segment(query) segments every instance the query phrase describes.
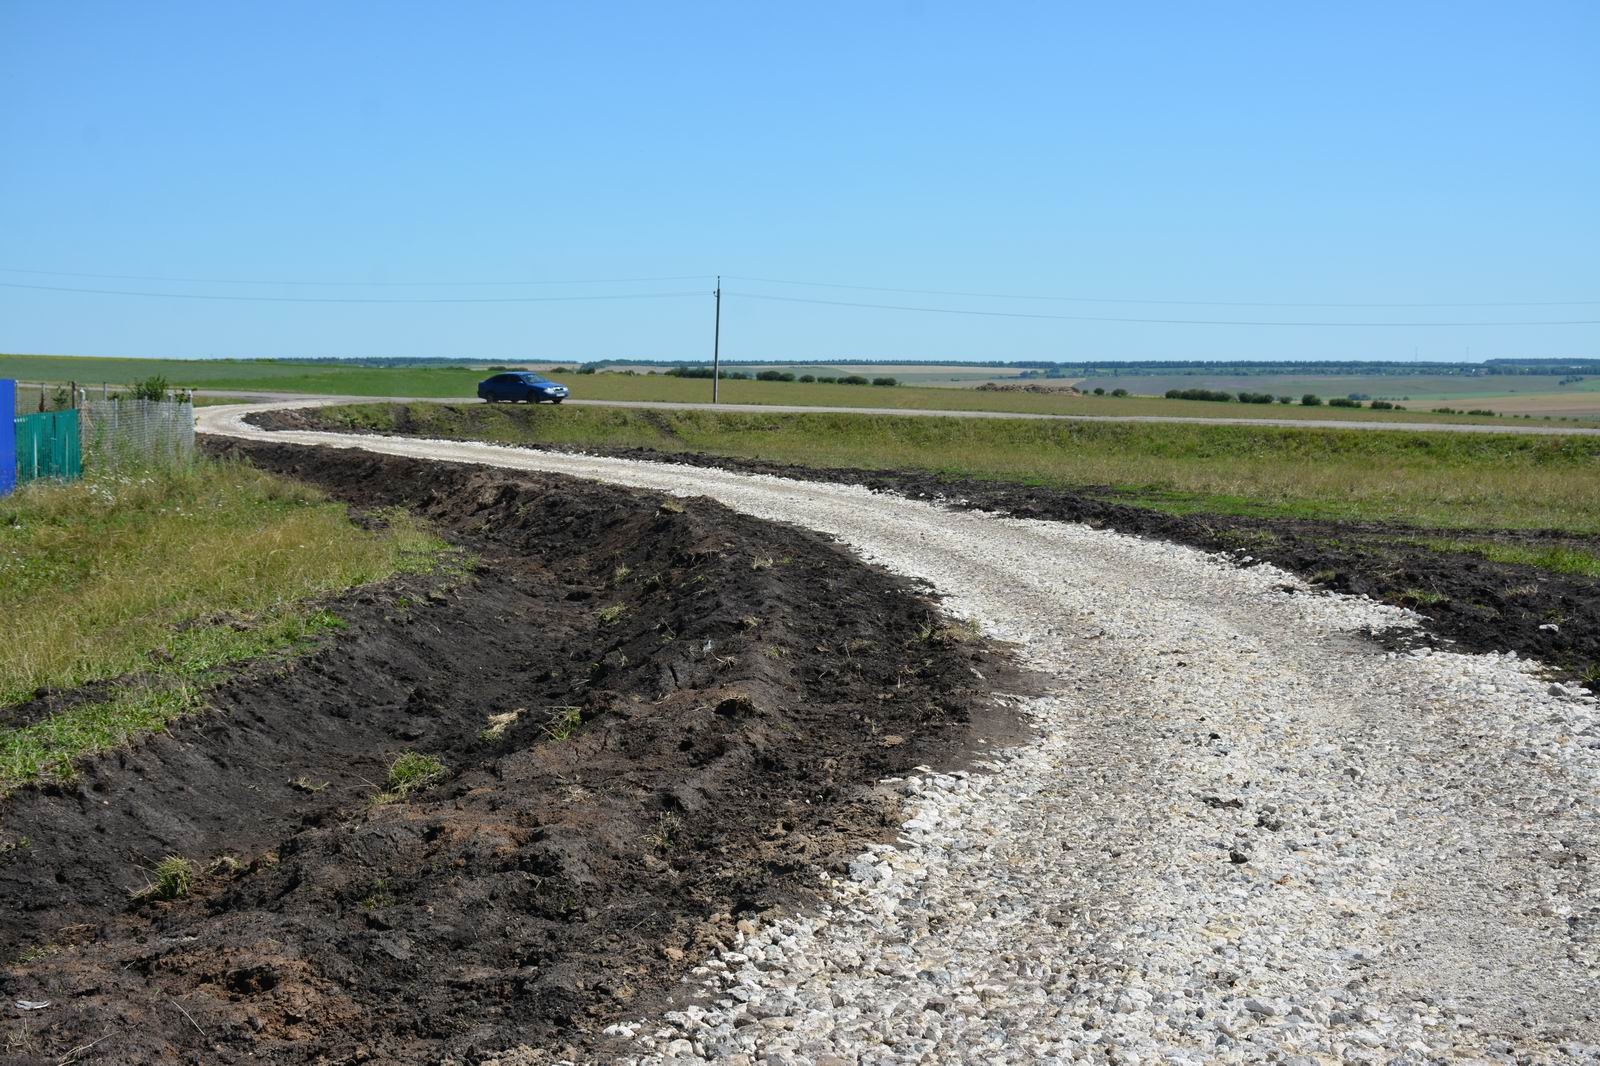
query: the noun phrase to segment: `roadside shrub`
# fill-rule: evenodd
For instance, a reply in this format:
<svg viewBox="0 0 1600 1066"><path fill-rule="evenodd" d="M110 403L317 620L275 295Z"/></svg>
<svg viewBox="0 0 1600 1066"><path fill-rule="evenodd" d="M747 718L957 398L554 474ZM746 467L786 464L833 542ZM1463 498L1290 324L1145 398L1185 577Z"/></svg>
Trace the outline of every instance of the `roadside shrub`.
<svg viewBox="0 0 1600 1066"><path fill-rule="evenodd" d="M597 371L599 364L587 363L577 368L573 373L584 375L593 374Z"/></svg>
<svg viewBox="0 0 1600 1066"><path fill-rule="evenodd" d="M1363 406L1360 400L1353 399L1349 397L1335 397L1328 400L1328 406L1332 407L1347 408L1360 408Z"/></svg>
<svg viewBox="0 0 1600 1066"><path fill-rule="evenodd" d="M1392 402L1384 400L1372 400L1369 407L1374 410L1392 410L1396 407Z"/></svg>
<svg viewBox="0 0 1600 1066"><path fill-rule="evenodd" d="M1294 401L1292 396L1288 396L1278 396L1277 399L1278 403L1285 405L1292 404Z"/></svg>
<svg viewBox="0 0 1600 1066"><path fill-rule="evenodd" d="M1241 391L1237 394L1239 402L1253 404L1270 404L1274 402L1274 396L1269 393L1258 393L1245 391Z"/></svg>
<svg viewBox="0 0 1600 1066"><path fill-rule="evenodd" d="M1092 390L1093 394L1097 396L1101 396L1105 395L1106 390L1102 387L1097 387Z"/></svg>
<svg viewBox="0 0 1600 1066"><path fill-rule="evenodd" d="M849 375L838 378L839 384L856 385L865 385L869 384L869 379L863 376L857 375Z"/></svg>
<svg viewBox="0 0 1600 1066"><path fill-rule="evenodd" d="M714 371L709 367L697 367L673 367L665 371L665 375L681 378L710 379Z"/></svg>
<svg viewBox="0 0 1600 1066"><path fill-rule="evenodd" d="M813 374L801 374L797 380L801 383L812 383L818 380Z"/></svg>
<svg viewBox="0 0 1600 1066"><path fill-rule="evenodd" d="M1199 400L1221 402L1231 402L1234 398L1233 394L1228 392L1198 388L1191 388L1187 389L1170 389L1165 394L1165 398L1174 399Z"/></svg>
<svg viewBox="0 0 1600 1066"><path fill-rule="evenodd" d="M1308 393L1303 395L1300 402L1304 406L1320 406L1323 402L1321 398L1315 394Z"/></svg>
<svg viewBox="0 0 1600 1066"><path fill-rule="evenodd" d="M1127 397L1129 394L1127 389L1123 388L1116 388L1111 391L1110 395L1114 397Z"/></svg>
<svg viewBox="0 0 1600 1066"><path fill-rule="evenodd" d="M874 377L871 381L872 386L887 387L894 387L898 385L897 378L890 376Z"/></svg>
<svg viewBox="0 0 1600 1066"><path fill-rule="evenodd" d="M838 378L833 376L820 376L815 379L817 383L837 383Z"/></svg>
<svg viewBox="0 0 1600 1066"><path fill-rule="evenodd" d="M1460 414L1461 412L1455 409L1445 406L1447 407L1439 407L1432 409L1432 413L1449 414Z"/></svg>
<svg viewBox="0 0 1600 1066"><path fill-rule="evenodd" d="M766 370L756 373L756 380L778 382L792 382L796 379L794 373L775 370Z"/></svg>
<svg viewBox="0 0 1600 1066"><path fill-rule="evenodd" d="M134 384L131 391L131 397L136 400L163 401L167 399L170 388L168 380L162 375L155 375Z"/></svg>
<svg viewBox="0 0 1600 1066"><path fill-rule="evenodd" d="M1487 409L1471 409L1464 412L1468 415L1494 417L1498 417L1497 412Z"/></svg>

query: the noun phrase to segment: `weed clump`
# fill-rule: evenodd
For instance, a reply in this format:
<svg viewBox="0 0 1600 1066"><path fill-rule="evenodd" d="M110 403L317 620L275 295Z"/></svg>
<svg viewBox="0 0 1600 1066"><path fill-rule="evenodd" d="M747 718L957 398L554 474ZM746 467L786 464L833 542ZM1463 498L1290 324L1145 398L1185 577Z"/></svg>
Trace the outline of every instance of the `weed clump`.
<svg viewBox="0 0 1600 1066"><path fill-rule="evenodd" d="M375 798L378 803L391 802L404 799L427 788L443 779L447 771L443 763L436 757L411 751L400 753L390 765L387 777L387 789Z"/></svg>
<svg viewBox="0 0 1600 1066"><path fill-rule="evenodd" d="M191 860L178 856L167 856L157 863L153 870L153 880L145 888L134 894L134 898L141 901L171 901L187 897L191 892L196 876L196 866Z"/></svg>
<svg viewBox="0 0 1600 1066"><path fill-rule="evenodd" d="M666 852L671 850L677 842L684 828L682 820L676 813L666 812L658 817L650 835L649 842L653 850L659 852Z"/></svg>
<svg viewBox="0 0 1600 1066"><path fill-rule="evenodd" d="M553 741L564 741L570 738L582 723L581 707L573 706L561 706L549 708L553 715L544 727L545 732Z"/></svg>

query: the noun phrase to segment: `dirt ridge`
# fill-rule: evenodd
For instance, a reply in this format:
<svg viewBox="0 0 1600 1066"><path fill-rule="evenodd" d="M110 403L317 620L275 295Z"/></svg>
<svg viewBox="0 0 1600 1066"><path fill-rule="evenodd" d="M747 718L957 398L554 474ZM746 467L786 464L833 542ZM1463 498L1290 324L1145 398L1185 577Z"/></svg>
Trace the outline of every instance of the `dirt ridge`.
<svg viewBox="0 0 1600 1066"><path fill-rule="evenodd" d="M1331 591L1362 595L1413 609L1425 616L1430 637L1464 651L1516 653L1545 662L1563 677L1600 692L1600 579L1495 561L1462 552L1441 552L1413 542L1430 538L1479 540L1540 547L1569 546L1600 555L1600 538L1553 530L1462 530L1399 526L1380 523L1168 513L1120 501L1110 488L1063 489L943 475L924 471L823 468L697 452L663 452L647 448L568 447L525 444L529 448L758 473L798 480L856 485L957 508L991 511L1021 518L1073 522L1229 554L1239 561L1272 563ZM333 421L314 408L271 411L248 415L246 421L262 428L358 433L374 431ZM414 435L402 405L396 411L398 435Z"/></svg>
<svg viewBox="0 0 1600 1066"><path fill-rule="evenodd" d="M209 446L320 485L373 520L396 504L430 517L480 562L457 583L408 579L334 601L349 628L306 659L244 675L215 693L217 710L88 766L73 784L21 791L0 807L0 838L28 843L0 853L0 993L52 1006L7 1017L6 1061L51 1061L111 1031L82 1062L470 1062L510 1043L581 1044L603 1024L664 998L680 973L743 918L810 899L818 867L835 864L897 821L871 783L924 762L950 763L1019 731L990 695L1006 656L947 623L921 589L851 558L817 534L748 519L707 500L680 501L567 479L326 449L234 443ZM368 805L400 750L426 751L447 766L444 782L406 801ZM168 903L128 898L163 854L187 855L202 867L193 897ZM515 713L495 737L492 716Z"/></svg>

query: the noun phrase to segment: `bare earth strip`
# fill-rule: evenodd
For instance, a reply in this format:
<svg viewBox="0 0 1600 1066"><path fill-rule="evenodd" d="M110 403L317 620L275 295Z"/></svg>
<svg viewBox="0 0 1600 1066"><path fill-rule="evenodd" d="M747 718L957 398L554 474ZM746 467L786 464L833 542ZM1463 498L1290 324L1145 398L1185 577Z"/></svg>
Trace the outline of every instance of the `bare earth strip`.
<svg viewBox="0 0 1600 1066"><path fill-rule="evenodd" d="M1408 612L1349 597L1315 594L1281 570L1236 567L1200 552L1081 527L950 511L853 487L454 442L257 430L241 422L242 407L201 411L205 432L555 472L719 500L741 511L832 533L868 559L935 584L955 612L976 619L1050 677L1047 696L1029 702L1040 735L977 776L928 773L896 784L911 810L899 843L861 856L827 910L749 932L697 971L697 999L683 1010L615 1029L618 1057L652 1062L1258 1062L1600 1061L1598 896L1591 869L1600 839L1600 719L1593 698L1540 681L1534 664L1509 656L1382 652L1360 630L1414 624ZM545 1050L508 1050L505 1065L549 1061Z"/></svg>

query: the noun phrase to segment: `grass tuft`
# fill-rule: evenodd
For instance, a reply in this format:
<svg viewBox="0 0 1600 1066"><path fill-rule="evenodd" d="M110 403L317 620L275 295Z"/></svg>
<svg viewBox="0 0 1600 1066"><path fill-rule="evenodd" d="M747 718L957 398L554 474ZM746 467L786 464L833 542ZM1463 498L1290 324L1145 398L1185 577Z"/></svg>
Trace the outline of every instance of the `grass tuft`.
<svg viewBox="0 0 1600 1066"><path fill-rule="evenodd" d="M672 850L681 836L684 826L681 818L673 812L665 812L658 816L648 840L652 850L664 853Z"/></svg>
<svg viewBox="0 0 1600 1066"><path fill-rule="evenodd" d="M402 799L429 787L443 779L447 772L445 765L436 757L411 751L400 753L390 765L386 779L387 793L392 799Z"/></svg>
<svg viewBox="0 0 1600 1066"><path fill-rule="evenodd" d="M581 708L574 706L561 706L549 708L553 715L543 728L550 740L564 741L570 738L582 724L582 715Z"/></svg>
<svg viewBox="0 0 1600 1066"><path fill-rule="evenodd" d="M152 872L153 878L151 883L135 894L135 899L142 901L171 901L187 897L191 891L197 875L195 864L190 860L179 856L167 856L157 863Z"/></svg>
<svg viewBox="0 0 1600 1066"><path fill-rule="evenodd" d="M525 708L517 708L507 712L488 715L486 727L479 734L479 740L489 742L500 739L505 733L520 717L524 712Z"/></svg>

